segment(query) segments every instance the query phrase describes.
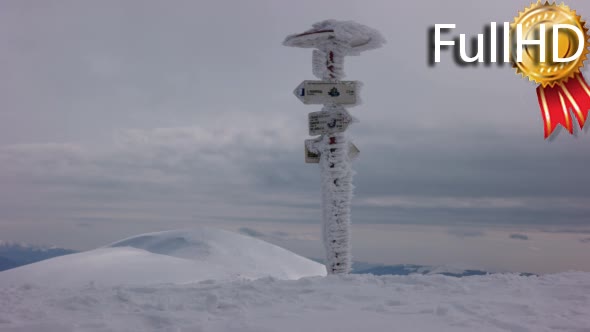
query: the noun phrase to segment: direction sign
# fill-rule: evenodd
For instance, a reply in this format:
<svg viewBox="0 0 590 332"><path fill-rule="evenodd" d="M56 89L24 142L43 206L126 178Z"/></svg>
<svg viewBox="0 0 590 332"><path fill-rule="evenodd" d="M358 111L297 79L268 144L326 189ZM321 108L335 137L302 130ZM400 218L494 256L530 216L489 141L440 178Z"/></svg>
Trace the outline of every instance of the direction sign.
<svg viewBox="0 0 590 332"><path fill-rule="evenodd" d="M346 105L352 105L357 103L357 81L341 81L336 83L325 81L304 81L295 89L294 94L305 104L328 104L330 103Z"/></svg>
<svg viewBox="0 0 590 332"><path fill-rule="evenodd" d="M304 144L305 146L305 162L308 163L319 163L320 159L320 155L318 151L318 153L311 152L310 149L317 150L317 144L321 142L322 140L322 136L312 139L305 140Z"/></svg>
<svg viewBox="0 0 590 332"><path fill-rule="evenodd" d="M348 155L350 160L355 160L358 156L360 154L360 150L351 142L349 142L349 151Z"/></svg>
<svg viewBox="0 0 590 332"><path fill-rule="evenodd" d="M352 121L352 118L348 112L344 109L340 109L333 111L322 111L309 113L309 132L310 136L341 132L345 131Z"/></svg>
<svg viewBox="0 0 590 332"><path fill-rule="evenodd" d="M304 149L305 153L305 162L308 163L316 164L320 162L320 153L315 153L310 151L309 148L311 145L316 144L321 140L321 136L320 138L305 140L305 145ZM351 142L349 142L349 149L348 156L350 160L355 160L360 153L359 149Z"/></svg>
<svg viewBox="0 0 590 332"><path fill-rule="evenodd" d="M320 159L320 154L318 153L311 152L308 147L308 140L306 140L305 145L305 162L308 163L319 163Z"/></svg>

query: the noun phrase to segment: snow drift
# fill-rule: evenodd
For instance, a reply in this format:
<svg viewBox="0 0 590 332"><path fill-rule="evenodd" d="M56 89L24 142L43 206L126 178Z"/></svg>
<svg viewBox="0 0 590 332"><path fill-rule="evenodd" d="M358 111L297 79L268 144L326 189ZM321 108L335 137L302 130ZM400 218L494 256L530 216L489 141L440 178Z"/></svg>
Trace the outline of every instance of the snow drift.
<svg viewBox="0 0 590 332"><path fill-rule="evenodd" d="M280 279L297 279L307 276L322 276L327 274L324 266L264 241L230 232L211 228L199 228L197 229L151 233L128 238L99 249L55 258L0 273L0 287L9 285L26 283L60 287L94 284L103 285L140 285L164 283L191 283L210 279L219 280L250 279L265 277L272 277Z"/></svg>
<svg viewBox="0 0 590 332"><path fill-rule="evenodd" d="M566 273L537 277L526 277L509 274L459 278L436 275L392 276L357 275L304 278L296 281L267 278L226 282L214 280L182 285L128 286L107 287L89 286L78 288L59 289L30 285L0 288L0 332L105 332L109 331L248 332L275 332L326 331L352 332L365 331L442 332L586 332L590 326L590 273Z"/></svg>

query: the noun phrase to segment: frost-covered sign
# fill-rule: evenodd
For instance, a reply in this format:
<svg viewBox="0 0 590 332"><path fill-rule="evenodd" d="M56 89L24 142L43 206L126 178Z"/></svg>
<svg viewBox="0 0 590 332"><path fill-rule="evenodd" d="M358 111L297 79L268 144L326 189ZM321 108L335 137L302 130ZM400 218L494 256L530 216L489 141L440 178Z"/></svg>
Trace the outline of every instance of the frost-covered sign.
<svg viewBox="0 0 590 332"><path fill-rule="evenodd" d="M307 144L305 144L305 162L308 163L316 164L320 162L320 154L318 153L311 152L307 146Z"/></svg>
<svg viewBox="0 0 590 332"><path fill-rule="evenodd" d="M327 111L322 111L309 113L309 135L314 136L325 134L342 132L346 130L352 121L352 118L348 112L344 109L341 109L336 111L331 112Z"/></svg>
<svg viewBox="0 0 590 332"><path fill-rule="evenodd" d="M305 162L308 163L312 164L316 164L320 162L320 153L318 149L318 144L320 144L323 138L324 137L319 137L305 140L304 144L305 146Z"/></svg>
<svg viewBox="0 0 590 332"><path fill-rule="evenodd" d="M329 104L331 103L345 105L353 105L357 103L357 81L341 81L337 83L326 81L304 81L295 89L294 94L305 104Z"/></svg>
<svg viewBox="0 0 590 332"><path fill-rule="evenodd" d="M357 158L360 153L360 150L351 142L349 142L349 154L348 152L349 159L353 160Z"/></svg>

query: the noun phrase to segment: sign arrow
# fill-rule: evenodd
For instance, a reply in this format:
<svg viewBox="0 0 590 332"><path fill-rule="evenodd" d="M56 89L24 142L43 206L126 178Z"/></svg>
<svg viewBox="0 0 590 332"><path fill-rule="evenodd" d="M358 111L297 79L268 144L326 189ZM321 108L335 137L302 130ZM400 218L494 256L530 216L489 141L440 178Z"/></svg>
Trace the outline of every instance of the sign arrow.
<svg viewBox="0 0 590 332"><path fill-rule="evenodd" d="M330 104L353 105L357 103L357 81L341 81L336 83L325 81L303 81L294 91L295 96L305 104Z"/></svg>
<svg viewBox="0 0 590 332"><path fill-rule="evenodd" d="M357 159L359 154L360 154L360 150L351 142L349 142L349 151L348 155L350 160L354 160Z"/></svg>

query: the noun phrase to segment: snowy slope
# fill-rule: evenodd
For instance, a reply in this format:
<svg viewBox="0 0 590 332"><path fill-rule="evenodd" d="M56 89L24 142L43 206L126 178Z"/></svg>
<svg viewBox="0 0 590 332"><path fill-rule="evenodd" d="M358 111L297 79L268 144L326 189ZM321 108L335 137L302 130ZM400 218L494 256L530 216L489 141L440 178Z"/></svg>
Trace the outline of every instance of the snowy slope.
<svg viewBox="0 0 590 332"><path fill-rule="evenodd" d="M218 332L223 331L264 332L336 331L343 332L373 331L502 332L538 332L555 331L585 332L590 330L590 273L567 273L535 277L497 274L493 275L459 278L436 275L390 276L382 277L366 275L335 276L306 278L294 281L265 278L257 280L213 281L179 285L101 287L93 286L59 289L24 284L19 286L0 288L0 332L134 331Z"/></svg>
<svg viewBox="0 0 590 332"><path fill-rule="evenodd" d="M209 279L224 280L243 278L252 279L270 276L281 279L296 279L307 276L320 276L326 274L324 266L279 247L260 240L230 232L211 228L199 228L191 230L172 231L146 234L126 239L106 247L86 252L59 257L6 271L0 273L0 287L23 282L40 285L59 287L81 286L93 283L100 285L143 285L161 283L182 283L195 282Z"/></svg>

